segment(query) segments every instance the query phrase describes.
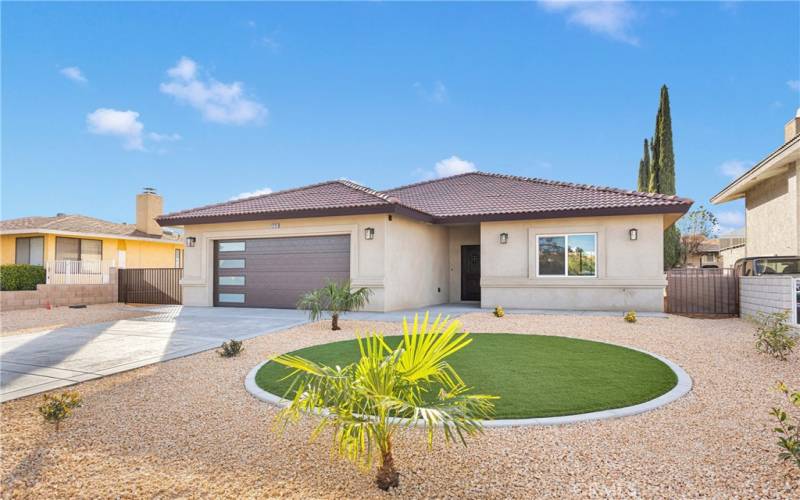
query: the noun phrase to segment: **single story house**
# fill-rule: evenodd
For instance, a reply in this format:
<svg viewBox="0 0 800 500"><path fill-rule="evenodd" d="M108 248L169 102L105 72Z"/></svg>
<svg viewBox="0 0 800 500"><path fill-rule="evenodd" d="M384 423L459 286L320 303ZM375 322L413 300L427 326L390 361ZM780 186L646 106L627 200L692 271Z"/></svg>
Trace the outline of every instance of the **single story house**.
<svg viewBox="0 0 800 500"><path fill-rule="evenodd" d="M368 287L374 292L368 310L387 311L445 303L472 302L490 307L662 311L665 282L663 267L663 233L693 204L691 200L679 197L489 173L475 172L378 191L342 179L173 213L156 218L159 224L184 227L187 246L182 288L184 305L293 308L301 294L332 280L350 279L354 287Z"/></svg>
<svg viewBox="0 0 800 500"><path fill-rule="evenodd" d="M698 246L696 251L686 257L686 267L691 268L722 268L724 263L720 257L720 243L719 239L704 239Z"/></svg>
<svg viewBox="0 0 800 500"><path fill-rule="evenodd" d="M154 219L163 213L163 199L153 190L149 189L136 196L136 224L117 223L77 214L58 214L54 216L33 216L0 221L0 259L3 264L25 264L42 265L62 273L98 272L109 267L133 268L154 267L183 267L183 241L179 232L163 229Z"/></svg>
<svg viewBox="0 0 800 500"><path fill-rule="evenodd" d="M746 240L744 228L739 228L732 231L720 235L718 239L720 248L719 255L723 263L724 267L732 268L738 259L745 258L745 252Z"/></svg>
<svg viewBox="0 0 800 500"><path fill-rule="evenodd" d="M800 198L797 194L800 190L800 109L797 115L784 126L784 143L742 175L735 179L711 199L712 204L721 204L741 198L745 198L745 226L746 230L745 257L772 256L800 256Z"/></svg>

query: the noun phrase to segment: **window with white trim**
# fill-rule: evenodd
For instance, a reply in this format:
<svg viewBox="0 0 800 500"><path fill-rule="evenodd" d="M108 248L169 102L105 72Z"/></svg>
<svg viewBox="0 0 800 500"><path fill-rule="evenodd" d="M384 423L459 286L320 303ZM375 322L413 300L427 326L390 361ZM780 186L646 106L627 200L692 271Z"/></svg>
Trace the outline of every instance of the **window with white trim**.
<svg viewBox="0 0 800 500"><path fill-rule="evenodd" d="M597 235L593 233L577 233L575 234L537 235L537 276L546 277L597 277Z"/></svg>

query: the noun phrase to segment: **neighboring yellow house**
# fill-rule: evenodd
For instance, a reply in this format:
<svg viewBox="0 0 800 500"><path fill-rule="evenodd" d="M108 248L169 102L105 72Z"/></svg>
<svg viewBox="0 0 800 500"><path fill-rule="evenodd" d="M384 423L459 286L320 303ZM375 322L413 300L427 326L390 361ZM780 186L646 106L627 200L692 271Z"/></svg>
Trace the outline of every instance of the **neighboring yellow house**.
<svg viewBox="0 0 800 500"><path fill-rule="evenodd" d="M183 239L177 232L162 229L153 219L163 213L163 198L150 189L136 196L136 224L115 223L81 215L58 214L54 216L36 216L0 221L0 260L2 264L26 264L43 265L62 274L69 268L79 273L102 268L114 267L125 268L162 268L183 267Z"/></svg>

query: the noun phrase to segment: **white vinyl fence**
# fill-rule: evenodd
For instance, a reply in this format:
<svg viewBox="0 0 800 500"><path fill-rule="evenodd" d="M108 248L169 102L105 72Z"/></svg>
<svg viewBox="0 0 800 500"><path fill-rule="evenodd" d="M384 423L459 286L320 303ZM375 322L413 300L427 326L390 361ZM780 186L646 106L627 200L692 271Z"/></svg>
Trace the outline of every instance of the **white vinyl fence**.
<svg viewBox="0 0 800 500"><path fill-rule="evenodd" d="M46 284L106 284L110 282L109 272L115 265L114 261L84 261L56 260L56 261L46 261Z"/></svg>

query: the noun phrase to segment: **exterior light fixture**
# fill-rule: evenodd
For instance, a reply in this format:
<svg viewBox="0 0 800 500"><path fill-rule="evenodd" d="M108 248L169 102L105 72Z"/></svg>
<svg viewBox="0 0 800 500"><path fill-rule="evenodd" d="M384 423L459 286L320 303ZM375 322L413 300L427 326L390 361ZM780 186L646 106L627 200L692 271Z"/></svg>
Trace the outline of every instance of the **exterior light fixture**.
<svg viewBox="0 0 800 500"><path fill-rule="evenodd" d="M271 226L272 229L279 229L280 227L280 223L272 223Z"/></svg>
<svg viewBox="0 0 800 500"><path fill-rule="evenodd" d="M504 232L500 234L500 244L507 244L509 235L507 235L509 234Z"/></svg>
<svg viewBox="0 0 800 500"><path fill-rule="evenodd" d="M186 246L189 247L195 247L196 241L196 237L187 237L186 240Z"/></svg>
<svg viewBox="0 0 800 500"><path fill-rule="evenodd" d="M375 229L371 227L366 227L368 228L365 228L364 236L366 240L373 240L374 238L375 233Z"/></svg>
<svg viewBox="0 0 800 500"><path fill-rule="evenodd" d="M638 240L638 230L635 228L633 228L629 230L629 238L631 241L635 241Z"/></svg>

